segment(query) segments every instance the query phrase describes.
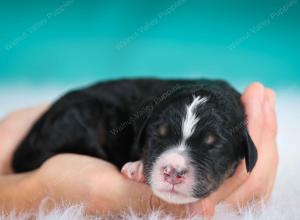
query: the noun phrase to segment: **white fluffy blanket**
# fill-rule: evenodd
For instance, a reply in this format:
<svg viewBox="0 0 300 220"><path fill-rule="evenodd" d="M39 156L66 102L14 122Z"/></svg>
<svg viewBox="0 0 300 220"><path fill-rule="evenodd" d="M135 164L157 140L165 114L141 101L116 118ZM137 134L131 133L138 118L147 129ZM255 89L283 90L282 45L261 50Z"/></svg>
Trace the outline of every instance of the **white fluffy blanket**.
<svg viewBox="0 0 300 220"><path fill-rule="evenodd" d="M279 92L277 103L277 109L279 124L278 140L280 156L280 160L277 180L274 189L273 195L269 204L261 207L262 212L250 206L243 209L239 215L228 211L221 205L217 207L217 210L214 219L219 220L253 220L275 220L284 219L293 220L300 219L300 179L299 175L300 163L300 146L299 142L300 134L300 96L294 91ZM49 213L45 213L41 210L36 214L36 218L40 220L63 220L100 219L104 219L99 216L97 217L90 217L85 215L84 209L84 205L75 205L73 206L58 207ZM158 219L173 219L170 217L162 217L158 211L145 216L139 216L134 213L124 214L123 218L136 220L143 219L149 219L153 220ZM27 213L17 217L12 209L12 213L0 215L0 220L6 219L13 220L19 219L23 220L31 218ZM7 106L6 110L10 110L8 105L2 105L2 102L0 106ZM3 108L1 114L5 113ZM0 94L0 100L3 100L1 96Z"/></svg>

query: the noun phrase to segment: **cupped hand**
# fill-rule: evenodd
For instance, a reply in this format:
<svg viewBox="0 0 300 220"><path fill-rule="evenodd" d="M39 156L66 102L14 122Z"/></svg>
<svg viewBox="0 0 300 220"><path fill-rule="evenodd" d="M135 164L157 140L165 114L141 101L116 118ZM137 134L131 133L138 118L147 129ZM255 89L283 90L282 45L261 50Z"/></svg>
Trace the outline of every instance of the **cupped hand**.
<svg viewBox="0 0 300 220"><path fill-rule="evenodd" d="M41 168L28 175L29 183L29 187L34 186L36 201L41 201L42 198L48 197L57 202L62 201L68 201L71 203L86 203L89 213L103 213L107 212L114 213L126 210L130 207L137 212L145 213L154 208L161 208L166 211L177 215L181 215L185 213L187 208L193 213L209 216L213 215L215 206L220 202L224 202L233 208L241 207L250 201L263 198L266 202L271 194L276 175L278 160L278 155L276 141L276 134L277 128L275 110L275 95L270 89L264 88L260 83L254 83L247 88L242 96L242 100L245 106L248 122L248 126L249 132L257 148L258 154L258 160L256 165L251 174L247 173L244 163L242 161L236 172L232 177L225 181L221 187L209 197L187 207L175 205L168 204L160 200L152 194L150 189L147 185L131 181L124 178L114 166L107 162L86 156L70 154L64 154L53 157L43 164ZM6 174L11 173L10 163L13 151L17 145L22 139L32 124L48 107L47 104L33 109L21 110L13 113L0 122L0 140L1 144L0 149L0 174Z"/></svg>
<svg viewBox="0 0 300 220"><path fill-rule="evenodd" d="M49 206L60 202L73 204L82 203L86 205L88 213L93 214L99 213L104 214L106 213L115 214L126 211L130 208L138 213L146 213L153 209L161 208L167 212L176 215L183 215L185 212L185 207L165 203L153 195L149 186L129 180L122 175L116 167L109 163L99 159L87 156L72 154L61 154L48 159L38 170L20 175L12 174L11 164L11 159L14 151L18 144L26 134L34 122L42 113L46 111L49 105L42 105L32 108L19 110L10 114L0 121L0 176L0 180L10 185L11 193L10 203L6 200L6 207L10 204L17 210L32 210L32 207L38 207L41 201L47 197ZM15 189L14 185L18 185L18 189ZM0 207L2 201L0 197Z"/></svg>
<svg viewBox="0 0 300 220"><path fill-rule="evenodd" d="M37 185L37 189L43 189L40 197L48 198L56 204L60 202L75 204L80 203L85 205L89 214L111 214L115 215L129 210L130 209L137 213L147 213L154 209L161 208L168 213L178 216L184 215L186 210L184 206L173 205L165 203L153 195L149 186L145 184L132 181L125 178L115 166L105 161L87 156L72 154L61 154L48 159L31 177Z"/></svg>
<svg viewBox="0 0 300 220"><path fill-rule="evenodd" d="M215 206L219 203L223 202L232 208L237 209L241 208L248 203L263 200L267 202L271 195L272 189L274 184L277 171L278 161L278 153L276 140L277 128L275 109L275 94L271 89L265 88L259 83L252 83L245 91L242 96L242 101L244 105L247 117L247 124L250 135L257 148L258 154L258 159L254 168L251 173L247 173L244 160L241 162L233 176L225 181L217 191L207 198L189 206L192 212L208 216L209 217L213 215Z"/></svg>

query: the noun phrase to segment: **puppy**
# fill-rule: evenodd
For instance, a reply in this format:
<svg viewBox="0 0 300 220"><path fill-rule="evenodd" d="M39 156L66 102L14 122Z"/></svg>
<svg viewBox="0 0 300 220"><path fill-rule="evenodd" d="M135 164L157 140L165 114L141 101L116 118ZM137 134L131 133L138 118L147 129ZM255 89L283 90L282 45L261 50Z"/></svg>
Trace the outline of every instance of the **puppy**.
<svg viewBox="0 0 300 220"><path fill-rule="evenodd" d="M93 156L106 160L116 165L128 177L137 181L146 181L157 196L170 203L182 204L194 202L209 195L219 187L225 179L232 175L241 159L245 158L246 166L249 173L253 168L257 159L257 153L256 148L248 133L246 126L246 119L240 99L240 94L224 81L216 80L171 80L149 79L125 79L98 83L89 87L69 92L54 103L48 111L35 123L14 154L12 165L16 172L24 172L38 168L47 159L59 153L75 153Z"/></svg>

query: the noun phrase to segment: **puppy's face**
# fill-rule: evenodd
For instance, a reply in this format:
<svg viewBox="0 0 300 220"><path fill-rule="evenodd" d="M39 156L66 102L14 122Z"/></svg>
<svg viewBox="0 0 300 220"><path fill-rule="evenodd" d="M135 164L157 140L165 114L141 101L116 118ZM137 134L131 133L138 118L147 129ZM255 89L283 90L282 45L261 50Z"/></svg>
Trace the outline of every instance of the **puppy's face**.
<svg viewBox="0 0 300 220"><path fill-rule="evenodd" d="M244 155L240 139L228 134L230 128L223 115L214 108L208 97L194 96L190 96L183 100L179 100L169 105L153 117L146 130L144 160L144 174L154 193L162 199L168 202L180 204L193 202L201 198L205 197L218 188L225 178L231 175L239 161Z"/></svg>

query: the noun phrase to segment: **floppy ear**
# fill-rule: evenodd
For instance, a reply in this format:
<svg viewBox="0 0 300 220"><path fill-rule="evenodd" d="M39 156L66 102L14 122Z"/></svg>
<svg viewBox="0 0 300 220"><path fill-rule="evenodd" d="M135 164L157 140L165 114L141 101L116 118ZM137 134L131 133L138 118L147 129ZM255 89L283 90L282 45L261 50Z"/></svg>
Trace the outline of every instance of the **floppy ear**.
<svg viewBox="0 0 300 220"><path fill-rule="evenodd" d="M141 108L140 108L143 113L134 121L134 128L136 135L132 149L132 155L131 153L132 159L140 159L141 154L145 143L146 129L154 110L154 105L152 100L146 100L141 106Z"/></svg>
<svg viewBox="0 0 300 220"><path fill-rule="evenodd" d="M145 119L142 123L137 126L138 127L138 131L137 135L135 139L134 148L137 152L140 152L140 149L142 149L144 145L145 139L146 128L149 121L150 117L152 113L150 112L148 117L146 118Z"/></svg>
<svg viewBox="0 0 300 220"><path fill-rule="evenodd" d="M257 152L256 147L251 138L246 128L244 132L243 132L245 137L244 138L244 142L243 146L245 150L245 160L246 164L247 172L251 172L255 165L257 160Z"/></svg>

